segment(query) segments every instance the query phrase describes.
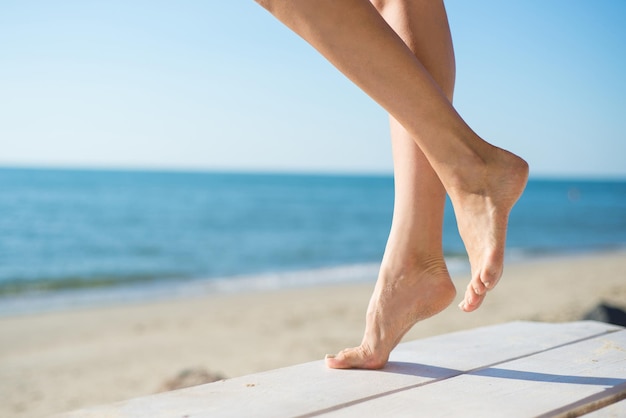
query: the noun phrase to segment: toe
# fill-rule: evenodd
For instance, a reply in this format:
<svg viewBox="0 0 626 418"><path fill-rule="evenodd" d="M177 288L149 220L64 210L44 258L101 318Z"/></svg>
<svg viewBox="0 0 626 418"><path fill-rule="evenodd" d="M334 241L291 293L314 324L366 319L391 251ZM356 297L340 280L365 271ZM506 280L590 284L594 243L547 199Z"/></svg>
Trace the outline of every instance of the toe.
<svg viewBox="0 0 626 418"><path fill-rule="evenodd" d="M485 268L481 273L479 280L476 280L485 288L485 292L494 288L502 274L502 267L498 268Z"/></svg>
<svg viewBox="0 0 626 418"><path fill-rule="evenodd" d="M357 368L363 361L361 357L358 354L356 348L348 349L342 351L336 355L327 355L325 359L327 367L337 369Z"/></svg>
<svg viewBox="0 0 626 418"><path fill-rule="evenodd" d="M474 294L479 296L484 294L487 292L488 288L486 284L481 279L477 278L476 278L471 281L470 286L472 288L467 290L471 290Z"/></svg>
<svg viewBox="0 0 626 418"><path fill-rule="evenodd" d="M365 350L360 347L345 349L335 356L331 355L327 355L325 359L327 367L337 369L363 368L366 369L378 369L383 367L386 363L386 359L383 361L376 361L373 356L366 354Z"/></svg>
<svg viewBox="0 0 626 418"><path fill-rule="evenodd" d="M480 295L475 292L474 287L471 282L467 288L465 294L464 299L459 305L460 309L466 312L471 312L477 309L482 303L486 294L484 293Z"/></svg>

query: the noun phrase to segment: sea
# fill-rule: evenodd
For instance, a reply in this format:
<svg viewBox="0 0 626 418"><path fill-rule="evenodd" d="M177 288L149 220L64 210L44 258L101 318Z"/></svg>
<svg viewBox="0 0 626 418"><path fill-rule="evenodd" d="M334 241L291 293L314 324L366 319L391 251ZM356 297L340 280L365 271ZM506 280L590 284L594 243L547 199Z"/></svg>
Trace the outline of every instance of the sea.
<svg viewBox="0 0 626 418"><path fill-rule="evenodd" d="M98 305L226 292L256 291L294 287L375 280L391 223L393 204L393 177L389 175L335 175L246 173L1 168L0 173L0 315L23 314ZM511 213L507 243L507 259L512 262L553 255L568 255L626 248L626 180L530 179L526 191ZM451 273L470 272L467 257L457 231L451 204L447 201L444 222L444 252Z"/></svg>

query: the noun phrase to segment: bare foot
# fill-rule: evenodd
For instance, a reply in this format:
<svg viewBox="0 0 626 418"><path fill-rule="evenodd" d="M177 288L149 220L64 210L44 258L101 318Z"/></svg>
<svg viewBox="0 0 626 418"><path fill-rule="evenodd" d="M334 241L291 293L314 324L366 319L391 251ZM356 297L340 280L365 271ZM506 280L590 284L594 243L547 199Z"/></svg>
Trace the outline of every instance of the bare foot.
<svg viewBox="0 0 626 418"><path fill-rule="evenodd" d="M487 292L495 287L503 272L504 253L509 213L523 192L528 178L528 166L525 161L511 153L494 147L493 159L484 166L480 176L466 177L462 188L448 190L453 204L460 234L467 250L471 267L471 280L466 289L464 299L458 306L465 312L474 311L481 305Z"/></svg>
<svg viewBox="0 0 626 418"><path fill-rule="evenodd" d="M455 297L456 291L448 273L444 260L440 259L420 264L417 268L398 274L384 273L382 269L367 310L365 335L360 346L343 350L335 356L326 355L326 365L331 368L354 368L377 369L382 368L387 362L390 352L415 323L434 315L449 305Z"/></svg>

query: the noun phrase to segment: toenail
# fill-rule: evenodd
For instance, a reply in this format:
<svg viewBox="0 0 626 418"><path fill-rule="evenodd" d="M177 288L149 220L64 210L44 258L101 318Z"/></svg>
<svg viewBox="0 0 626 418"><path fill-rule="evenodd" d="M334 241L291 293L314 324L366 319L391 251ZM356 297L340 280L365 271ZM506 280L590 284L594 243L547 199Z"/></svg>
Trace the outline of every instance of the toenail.
<svg viewBox="0 0 626 418"><path fill-rule="evenodd" d="M490 288L491 286L491 282L486 282L484 283L485 287Z"/></svg>
<svg viewBox="0 0 626 418"><path fill-rule="evenodd" d="M326 354L325 358L328 359L334 359L335 357L335 355L330 354Z"/></svg>

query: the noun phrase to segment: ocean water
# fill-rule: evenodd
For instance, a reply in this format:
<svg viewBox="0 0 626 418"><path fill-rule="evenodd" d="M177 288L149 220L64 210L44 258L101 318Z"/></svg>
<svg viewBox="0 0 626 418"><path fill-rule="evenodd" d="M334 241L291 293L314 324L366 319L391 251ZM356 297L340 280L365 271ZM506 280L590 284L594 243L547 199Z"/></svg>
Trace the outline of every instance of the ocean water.
<svg viewBox="0 0 626 418"><path fill-rule="evenodd" d="M114 300L132 295L139 298L176 289L186 292L292 286L323 282L373 279L385 246L393 209L393 178L389 176L354 176L116 171L0 169L0 313L15 310L16 303L36 299L41 307L67 302L69 295L79 295L88 301L104 293ZM526 191L511 214L507 248L509 256L515 258L626 247L626 181L546 180L530 180ZM449 201L444 222L444 252L453 272L468 267Z"/></svg>

